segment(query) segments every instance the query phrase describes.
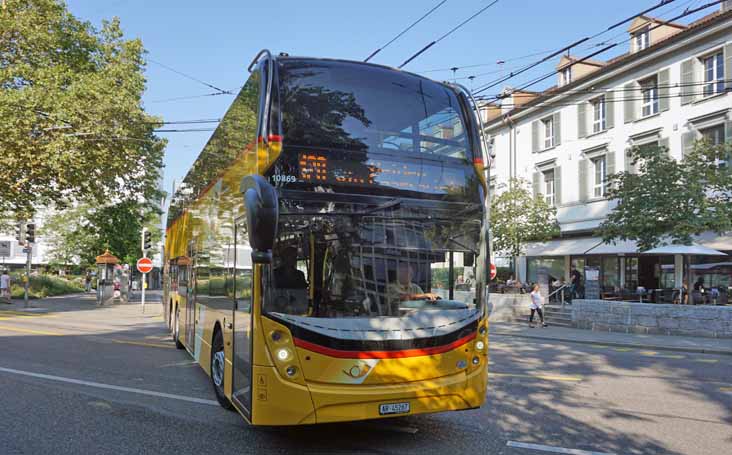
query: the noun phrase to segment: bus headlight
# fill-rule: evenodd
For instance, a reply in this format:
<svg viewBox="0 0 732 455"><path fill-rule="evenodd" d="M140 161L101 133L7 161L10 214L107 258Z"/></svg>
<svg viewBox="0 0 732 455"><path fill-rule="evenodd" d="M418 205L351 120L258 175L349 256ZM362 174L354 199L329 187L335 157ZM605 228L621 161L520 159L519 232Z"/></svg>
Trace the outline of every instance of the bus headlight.
<svg viewBox="0 0 732 455"><path fill-rule="evenodd" d="M286 374L290 377L291 377L295 376L297 372L297 368L294 366L288 366L286 370Z"/></svg>
<svg viewBox="0 0 732 455"><path fill-rule="evenodd" d="M278 349L276 352L276 356L278 360L283 361L285 361L289 359L291 355L290 351L288 349L282 348L283 349Z"/></svg>
<svg viewBox="0 0 732 455"><path fill-rule="evenodd" d="M479 330L480 335L485 335L487 331L487 330L485 326L481 326Z"/></svg>
<svg viewBox="0 0 732 455"><path fill-rule="evenodd" d="M476 356L472 358L472 363L473 365L477 365L481 362L480 361L479 357Z"/></svg>
<svg viewBox="0 0 732 455"><path fill-rule="evenodd" d="M282 333L279 331L276 330L271 332L271 337L273 341L277 342L281 340L282 338Z"/></svg>
<svg viewBox="0 0 732 455"><path fill-rule="evenodd" d="M485 344L482 340L478 340L475 344L475 349L479 351L481 351L485 348Z"/></svg>

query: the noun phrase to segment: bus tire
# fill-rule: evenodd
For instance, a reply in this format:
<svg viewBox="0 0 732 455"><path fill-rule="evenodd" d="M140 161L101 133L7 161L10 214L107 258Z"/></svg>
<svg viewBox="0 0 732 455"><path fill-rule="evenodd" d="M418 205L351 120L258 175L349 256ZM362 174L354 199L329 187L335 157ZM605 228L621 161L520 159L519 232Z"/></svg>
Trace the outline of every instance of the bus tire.
<svg viewBox="0 0 732 455"><path fill-rule="evenodd" d="M216 325L214 333L211 348L210 362L211 382L218 402L224 409L233 410L233 406L229 399L225 396L225 360L223 335L218 325Z"/></svg>
<svg viewBox="0 0 732 455"><path fill-rule="evenodd" d="M177 349L183 349L184 347L180 340L179 333L179 315L180 311L178 306L176 306L174 323L173 324L173 338Z"/></svg>

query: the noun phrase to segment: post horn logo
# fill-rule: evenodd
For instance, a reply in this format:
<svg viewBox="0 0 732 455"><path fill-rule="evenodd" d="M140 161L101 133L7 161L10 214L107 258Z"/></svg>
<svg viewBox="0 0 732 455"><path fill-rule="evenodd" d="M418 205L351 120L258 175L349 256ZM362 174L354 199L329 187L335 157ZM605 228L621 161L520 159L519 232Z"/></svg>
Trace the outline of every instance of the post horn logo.
<svg viewBox="0 0 732 455"><path fill-rule="evenodd" d="M350 369L346 370L342 370L344 374L354 379L359 379L367 375L371 368L368 364L362 363L360 364L353 365Z"/></svg>

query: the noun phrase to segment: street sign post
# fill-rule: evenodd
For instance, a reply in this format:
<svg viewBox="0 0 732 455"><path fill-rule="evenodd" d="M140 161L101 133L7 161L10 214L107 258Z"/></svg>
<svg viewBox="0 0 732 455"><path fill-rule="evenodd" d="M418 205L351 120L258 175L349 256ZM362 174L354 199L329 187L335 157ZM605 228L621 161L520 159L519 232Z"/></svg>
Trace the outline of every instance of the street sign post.
<svg viewBox="0 0 732 455"><path fill-rule="evenodd" d="M4 241L0 241L0 257L10 257L11 253L11 241L6 241L2 240Z"/></svg>
<svg viewBox="0 0 732 455"><path fill-rule="evenodd" d="M141 281L142 292L141 297L142 311L144 314L145 306L146 278L147 274L153 269L153 264L151 259L146 257L142 257L137 262L137 269L142 275L142 283ZM146 254L146 251L143 252Z"/></svg>

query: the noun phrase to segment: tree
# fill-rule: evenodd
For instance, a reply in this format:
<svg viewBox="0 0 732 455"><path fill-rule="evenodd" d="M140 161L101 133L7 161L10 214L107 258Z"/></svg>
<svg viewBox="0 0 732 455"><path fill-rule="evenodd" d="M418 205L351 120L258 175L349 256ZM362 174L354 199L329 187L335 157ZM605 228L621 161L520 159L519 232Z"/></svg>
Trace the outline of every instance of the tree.
<svg viewBox="0 0 732 455"><path fill-rule="evenodd" d="M61 0L12 0L0 14L0 119L0 148L3 152L3 170L0 174L0 214L13 212L17 218L32 215L35 207L54 205L62 207L81 201L100 206L113 201L155 199L165 142L154 135L154 127L159 121L147 115L142 108L141 97L145 88L143 48L140 40L124 40L118 18L104 23L100 31L72 16Z"/></svg>
<svg viewBox="0 0 732 455"><path fill-rule="evenodd" d="M618 239L637 241L640 250L648 250L668 241L672 243L689 244L693 236L707 231L722 232L732 230L732 144L712 145L702 140L680 161L671 158L666 150L659 147L635 147L630 153L631 163L639 169L637 173L621 172L608 177L608 197L618 202L600 227L599 233L607 243ZM718 165L725 159L727 166Z"/></svg>
<svg viewBox="0 0 732 455"><path fill-rule="evenodd" d="M523 254L525 243L533 241L547 241L559 234L559 228L554 207L549 206L543 198L534 198L530 192L528 182L522 179L512 178L509 183L509 189L493 199L491 206L491 226L494 250L509 253L513 258Z"/></svg>

